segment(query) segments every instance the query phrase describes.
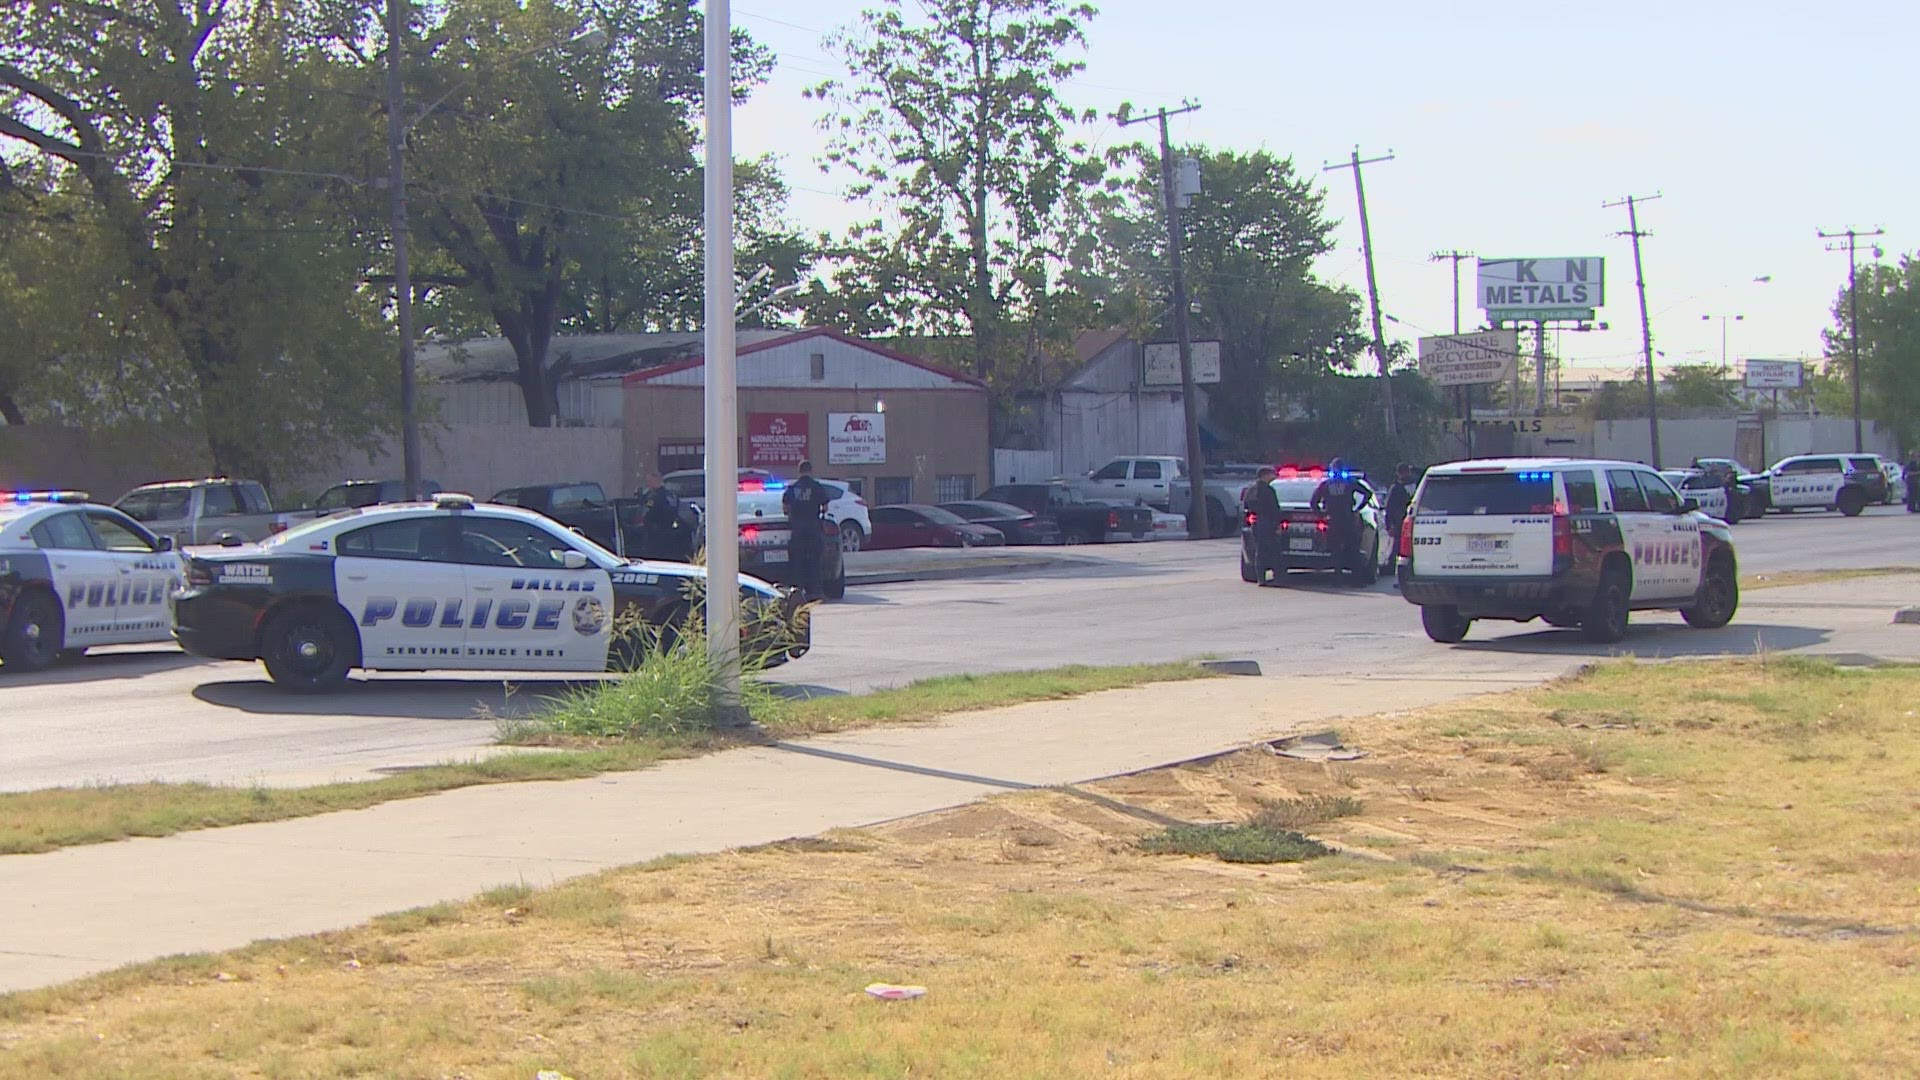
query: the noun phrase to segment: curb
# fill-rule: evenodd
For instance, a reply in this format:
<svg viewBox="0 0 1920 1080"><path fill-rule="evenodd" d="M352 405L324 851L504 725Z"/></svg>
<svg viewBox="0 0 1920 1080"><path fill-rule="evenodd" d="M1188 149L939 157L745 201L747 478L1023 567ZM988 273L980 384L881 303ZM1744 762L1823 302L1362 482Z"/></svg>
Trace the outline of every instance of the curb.
<svg viewBox="0 0 1920 1080"><path fill-rule="evenodd" d="M1078 560L1050 558L1046 559L1012 559L987 561L975 565L931 568L916 570L872 571L846 574L848 586L872 585L984 577L1031 570L1073 566Z"/></svg>

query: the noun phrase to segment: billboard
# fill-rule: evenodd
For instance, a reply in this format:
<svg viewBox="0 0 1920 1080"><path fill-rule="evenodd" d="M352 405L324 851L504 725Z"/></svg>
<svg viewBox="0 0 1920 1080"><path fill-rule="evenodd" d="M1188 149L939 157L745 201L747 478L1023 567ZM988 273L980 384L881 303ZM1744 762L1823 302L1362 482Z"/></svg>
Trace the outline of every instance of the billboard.
<svg viewBox="0 0 1920 1080"><path fill-rule="evenodd" d="M1745 363L1744 385L1750 389L1799 389L1803 384L1804 364L1800 361L1760 360L1749 359Z"/></svg>
<svg viewBox="0 0 1920 1080"><path fill-rule="evenodd" d="M1181 385L1181 377L1178 342L1150 342L1144 345L1144 370L1143 385L1154 386ZM1197 384L1220 383L1221 374L1221 344L1218 340L1190 341L1191 357L1194 379Z"/></svg>
<svg viewBox="0 0 1920 1080"><path fill-rule="evenodd" d="M1509 329L1418 338L1418 369L1434 386L1445 387L1499 383L1512 377L1519 350L1518 331Z"/></svg>
<svg viewBox="0 0 1920 1080"><path fill-rule="evenodd" d="M1604 259L1599 257L1560 257L1552 258L1479 259L1476 288L1477 302L1491 321L1593 320L1598 307L1604 306Z"/></svg>
<svg viewBox="0 0 1920 1080"><path fill-rule="evenodd" d="M808 457L809 416L803 412L748 412L747 416L745 465L758 468L790 470Z"/></svg>
<svg viewBox="0 0 1920 1080"><path fill-rule="evenodd" d="M828 413L828 464L844 465L859 464L884 464L886 460L886 429L884 412L868 413Z"/></svg>

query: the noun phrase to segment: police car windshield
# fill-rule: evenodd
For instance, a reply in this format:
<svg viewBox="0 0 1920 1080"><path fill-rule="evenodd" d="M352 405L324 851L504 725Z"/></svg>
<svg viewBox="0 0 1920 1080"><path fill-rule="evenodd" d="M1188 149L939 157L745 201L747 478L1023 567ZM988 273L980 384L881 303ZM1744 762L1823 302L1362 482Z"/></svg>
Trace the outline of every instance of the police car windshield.
<svg viewBox="0 0 1920 1080"><path fill-rule="evenodd" d="M1529 474L1526 480L1516 473L1456 474L1430 474L1420 492L1417 510L1424 513L1520 515L1552 513L1554 509L1554 489L1550 477L1545 474Z"/></svg>
<svg viewBox="0 0 1920 1080"><path fill-rule="evenodd" d="M313 518L295 525L284 531L272 535L259 542L261 548L271 548L283 546L293 542L302 540L323 528L338 524L344 515L337 513L330 516Z"/></svg>

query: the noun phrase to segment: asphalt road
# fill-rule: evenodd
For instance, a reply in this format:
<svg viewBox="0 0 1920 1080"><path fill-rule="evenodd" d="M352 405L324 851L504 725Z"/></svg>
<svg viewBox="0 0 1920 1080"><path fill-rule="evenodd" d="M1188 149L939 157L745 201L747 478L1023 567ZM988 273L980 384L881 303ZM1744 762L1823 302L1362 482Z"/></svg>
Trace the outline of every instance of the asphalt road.
<svg viewBox="0 0 1920 1080"><path fill-rule="evenodd" d="M1072 565L1002 576L866 587L820 611L813 654L774 673L777 680L819 692L857 691L937 674L1216 656L1259 659L1266 667L1383 678L1554 674L1584 659L1616 652L1663 656L1831 648L1849 626L1886 622L1878 600L1812 612L1754 593L1732 626L1712 632L1687 631L1674 615L1638 615L1634 633L1619 647L1590 647L1573 634L1511 624L1479 624L1468 644L1447 650L1425 640L1416 612L1386 584L1358 592L1302 577L1286 589L1255 589L1238 580L1235 540L1072 549ZM500 716L524 712L543 697L587 681L507 675L371 676L334 695L298 696L276 690L258 665L195 660L169 647L111 649L39 675L0 674L0 790L160 779L282 785L354 778L488 752ZM1810 513L1743 524L1735 532L1743 567L1748 572L1920 565L1920 518L1878 507L1859 519Z"/></svg>

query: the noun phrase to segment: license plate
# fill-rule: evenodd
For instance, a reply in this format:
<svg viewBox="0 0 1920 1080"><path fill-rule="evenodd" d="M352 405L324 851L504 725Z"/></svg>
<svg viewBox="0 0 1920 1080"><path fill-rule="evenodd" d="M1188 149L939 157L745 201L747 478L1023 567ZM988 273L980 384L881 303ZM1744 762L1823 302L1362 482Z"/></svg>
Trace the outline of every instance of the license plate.
<svg viewBox="0 0 1920 1080"><path fill-rule="evenodd" d="M785 550L775 550L773 551L766 551L761 553L761 560L766 563L785 563L789 561L789 552Z"/></svg>
<svg viewBox="0 0 1920 1080"><path fill-rule="evenodd" d="M1295 538L1290 540L1288 548L1292 551L1302 551L1309 552L1315 550L1315 541L1310 538Z"/></svg>
<svg viewBox="0 0 1920 1080"><path fill-rule="evenodd" d="M1503 537L1472 537L1467 540L1467 552L1472 553L1497 553L1507 550L1510 545L1510 540Z"/></svg>

